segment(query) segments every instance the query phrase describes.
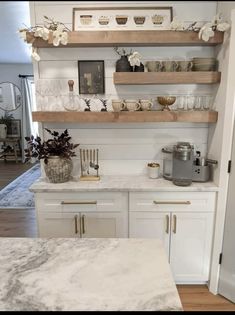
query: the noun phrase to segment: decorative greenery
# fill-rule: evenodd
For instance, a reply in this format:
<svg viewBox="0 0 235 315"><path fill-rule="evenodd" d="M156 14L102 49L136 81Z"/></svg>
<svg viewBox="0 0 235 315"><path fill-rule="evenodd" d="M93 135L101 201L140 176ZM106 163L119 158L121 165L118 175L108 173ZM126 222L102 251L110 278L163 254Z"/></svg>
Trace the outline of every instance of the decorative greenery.
<svg viewBox="0 0 235 315"><path fill-rule="evenodd" d="M124 48L121 49L121 51L118 47L114 47L115 52L119 55L122 56L130 56L132 53L132 48L128 54Z"/></svg>
<svg viewBox="0 0 235 315"><path fill-rule="evenodd" d="M8 114L6 111L4 115L4 117L3 115L0 119L0 124L5 124L7 127L8 128L10 127L11 121L13 118L14 120L13 114Z"/></svg>
<svg viewBox="0 0 235 315"><path fill-rule="evenodd" d="M100 99L101 102L103 106L104 107L100 110L102 111L106 111L107 113L107 100L105 99Z"/></svg>
<svg viewBox="0 0 235 315"><path fill-rule="evenodd" d="M76 156L74 149L80 145L78 144L74 144L70 143L71 138L68 133L67 129L60 134L56 131L52 131L46 128L45 129L53 138L47 140L42 142L40 137L38 135L35 139L34 136L28 137L24 137L28 144L28 148L24 150L26 154L25 155L26 157L25 162L31 161L31 158L38 158L39 160L43 159L46 165L50 156L58 156L69 159L72 157Z"/></svg>
<svg viewBox="0 0 235 315"><path fill-rule="evenodd" d="M87 107L87 108L84 109L84 111L91 111L90 107L91 105L90 104L91 100L86 98L84 98L84 101Z"/></svg>

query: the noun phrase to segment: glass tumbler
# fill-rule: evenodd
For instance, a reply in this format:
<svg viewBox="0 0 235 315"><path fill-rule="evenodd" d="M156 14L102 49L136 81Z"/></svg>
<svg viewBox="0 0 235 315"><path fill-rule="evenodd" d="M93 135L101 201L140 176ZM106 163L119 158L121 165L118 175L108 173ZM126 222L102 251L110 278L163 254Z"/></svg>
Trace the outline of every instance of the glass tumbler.
<svg viewBox="0 0 235 315"><path fill-rule="evenodd" d="M188 95L187 98L187 110L191 111L192 110L194 109L195 101L195 96L193 95Z"/></svg>

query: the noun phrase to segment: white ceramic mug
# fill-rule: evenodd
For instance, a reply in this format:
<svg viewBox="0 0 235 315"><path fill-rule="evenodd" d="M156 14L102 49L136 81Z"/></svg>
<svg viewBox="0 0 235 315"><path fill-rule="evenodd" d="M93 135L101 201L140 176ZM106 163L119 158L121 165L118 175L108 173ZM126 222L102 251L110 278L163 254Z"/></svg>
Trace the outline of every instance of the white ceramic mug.
<svg viewBox="0 0 235 315"><path fill-rule="evenodd" d="M139 110L141 106L139 102L136 100L125 100L125 104L128 111L135 111Z"/></svg>
<svg viewBox="0 0 235 315"><path fill-rule="evenodd" d="M148 100L140 100L140 103L139 101L142 110L144 111L149 110L151 109L153 105L152 101Z"/></svg>
<svg viewBox="0 0 235 315"><path fill-rule="evenodd" d="M114 112L118 112L125 109L126 105L125 104L122 100L112 100L112 104L113 110Z"/></svg>

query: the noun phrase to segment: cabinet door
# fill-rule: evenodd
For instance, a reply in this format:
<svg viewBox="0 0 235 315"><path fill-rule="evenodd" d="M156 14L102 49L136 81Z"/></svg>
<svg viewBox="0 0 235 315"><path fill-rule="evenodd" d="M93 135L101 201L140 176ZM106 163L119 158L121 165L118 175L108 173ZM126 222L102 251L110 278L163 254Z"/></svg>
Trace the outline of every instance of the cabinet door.
<svg viewBox="0 0 235 315"><path fill-rule="evenodd" d="M162 240L166 250L168 257L169 255L169 244L170 222L170 213L152 212L135 212L133 211L129 213L129 237L136 238L156 238Z"/></svg>
<svg viewBox="0 0 235 315"><path fill-rule="evenodd" d="M64 213L46 212L42 212L38 218L38 225L39 237L80 237L80 214L78 213Z"/></svg>
<svg viewBox="0 0 235 315"><path fill-rule="evenodd" d="M176 212L171 214L172 227L171 232L170 264L173 272L174 278L177 283L204 283L208 281L209 277L209 273L211 250L213 227L213 213L205 212L192 212L188 213Z"/></svg>
<svg viewBox="0 0 235 315"><path fill-rule="evenodd" d="M116 238L128 237L127 228L127 218L123 216L123 212L102 212L104 213L99 212L93 213L89 212L81 213L81 236L89 238Z"/></svg>

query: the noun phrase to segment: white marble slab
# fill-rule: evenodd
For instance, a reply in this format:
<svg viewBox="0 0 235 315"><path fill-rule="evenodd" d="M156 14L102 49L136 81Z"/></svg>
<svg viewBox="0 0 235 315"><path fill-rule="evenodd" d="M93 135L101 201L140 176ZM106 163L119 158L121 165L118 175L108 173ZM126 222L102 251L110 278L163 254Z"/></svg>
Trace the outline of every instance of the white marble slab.
<svg viewBox="0 0 235 315"><path fill-rule="evenodd" d="M142 311L146 310L155 311L182 310L182 306L179 297L162 244L159 240L145 239L42 239L11 238L0 238L0 311L104 311Z"/></svg>
<svg viewBox="0 0 235 315"><path fill-rule="evenodd" d="M64 191L62 192L85 191L120 191L118 192L127 191L193 191L218 191L218 186L211 182L200 183L194 182L189 186L177 186L172 183L172 181L169 181L162 178L155 179L151 179L143 175L138 176L102 176L99 181L84 181L74 180L64 183L56 183L58 184L49 183L45 178L41 178L34 183L30 188L31 191L36 192L57 192Z"/></svg>

